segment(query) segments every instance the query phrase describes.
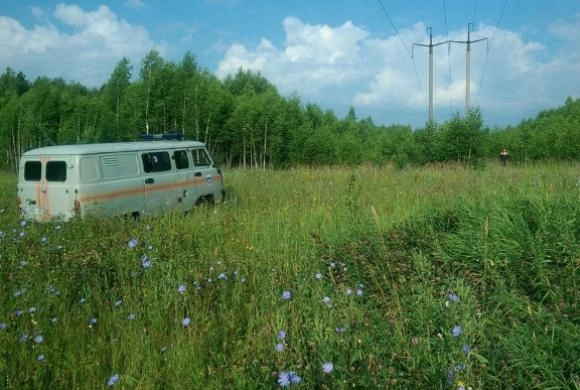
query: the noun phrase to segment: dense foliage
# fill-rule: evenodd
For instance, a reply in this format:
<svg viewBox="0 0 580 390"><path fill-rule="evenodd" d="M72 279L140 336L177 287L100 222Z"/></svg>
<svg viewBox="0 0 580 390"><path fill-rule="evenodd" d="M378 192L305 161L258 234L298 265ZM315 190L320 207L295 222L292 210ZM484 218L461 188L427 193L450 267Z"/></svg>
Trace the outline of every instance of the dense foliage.
<svg viewBox="0 0 580 390"><path fill-rule="evenodd" d="M219 206L199 208L185 215L172 214L140 219L89 219L43 224L22 222L15 204L15 175L0 173L0 345L0 388L9 389L324 389L580 389L580 240L579 163L560 162L501 167L495 162L476 170L455 163L397 170L392 165L271 170L227 169L228 200Z"/></svg>
<svg viewBox="0 0 580 390"><path fill-rule="evenodd" d="M181 132L188 138L205 141L218 161L231 166L282 167L300 164L316 165L394 162L398 165L453 161L475 164L482 158L496 157L501 148L509 148L513 159L519 161L542 159L576 159L580 157L580 100L568 98L562 108L543 112L535 118L522 121L518 126L490 132L484 125L481 114L477 109L465 117L457 116L441 124L432 122L417 130L405 125L376 126L370 118L358 119L353 107L343 119L313 103L302 103L297 95L281 96L275 87L259 73L241 70L223 80L200 68L192 54L187 52L180 63L169 62L153 49L142 59L139 74L133 77L133 66L124 57L113 70L108 81L100 89L91 89L79 84L41 77L31 82L20 72L7 68L0 79L0 169L15 171L19 157L24 151L34 147L61 144L135 140L141 132Z"/></svg>

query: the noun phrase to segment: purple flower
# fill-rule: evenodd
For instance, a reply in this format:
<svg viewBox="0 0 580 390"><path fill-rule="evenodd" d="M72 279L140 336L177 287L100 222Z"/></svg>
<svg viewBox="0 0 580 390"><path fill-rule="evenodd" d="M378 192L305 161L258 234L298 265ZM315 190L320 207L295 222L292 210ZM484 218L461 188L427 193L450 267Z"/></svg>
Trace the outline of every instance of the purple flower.
<svg viewBox="0 0 580 390"><path fill-rule="evenodd" d="M183 284L181 284L178 288L178 292L183 295L186 291L187 289L185 285Z"/></svg>
<svg viewBox="0 0 580 390"><path fill-rule="evenodd" d="M453 383L454 379L454 370L450 368L449 368L447 373L447 377L446 381L448 385L451 385Z"/></svg>
<svg viewBox="0 0 580 390"><path fill-rule="evenodd" d="M149 257L145 255L145 256L142 257L141 260L142 267L145 269L150 268L152 263Z"/></svg>
<svg viewBox="0 0 580 390"><path fill-rule="evenodd" d="M282 352L284 349L284 345L281 343L277 343L275 347L275 351L278 352Z"/></svg>
<svg viewBox="0 0 580 390"><path fill-rule="evenodd" d="M131 239L128 243L128 247L131 248L135 248L138 244L138 240L135 238Z"/></svg>
<svg viewBox="0 0 580 390"><path fill-rule="evenodd" d="M462 351L464 354L468 354L470 352L471 348L469 344L463 344L462 349Z"/></svg>
<svg viewBox="0 0 580 390"><path fill-rule="evenodd" d="M109 387L113 386L118 382L119 378L120 378L118 374L115 374L111 376L108 381L108 385Z"/></svg>
<svg viewBox="0 0 580 390"><path fill-rule="evenodd" d="M462 363L457 365L456 364L455 369L457 371L464 371L466 367L466 365Z"/></svg>
<svg viewBox="0 0 580 390"><path fill-rule="evenodd" d="M291 383L293 384L297 384L301 382L302 378L295 373L294 371L290 371L289 374L289 378Z"/></svg>
<svg viewBox="0 0 580 390"><path fill-rule="evenodd" d="M29 339L29 335L28 333L24 333L20 336L19 341L21 342L25 342Z"/></svg>
<svg viewBox="0 0 580 390"><path fill-rule="evenodd" d="M39 344L43 342L43 336L39 334L35 336L34 341L37 344Z"/></svg>
<svg viewBox="0 0 580 390"><path fill-rule="evenodd" d="M283 291L282 295L282 299L286 300L290 300L292 296L291 292L288 290L284 290L286 291Z"/></svg>
<svg viewBox="0 0 580 390"><path fill-rule="evenodd" d="M323 362L322 369L323 373L328 374L329 374L333 371L334 367L334 366L332 362L325 362L324 364Z"/></svg>
<svg viewBox="0 0 580 390"><path fill-rule="evenodd" d="M463 330L463 329L461 325L455 325L452 329L452 333L453 337L458 337L462 334Z"/></svg>
<svg viewBox="0 0 580 390"><path fill-rule="evenodd" d="M290 385L291 384L297 384L301 382L301 377L297 375L294 371L283 371L279 373L278 384L282 387L286 387Z"/></svg>
<svg viewBox="0 0 580 390"><path fill-rule="evenodd" d="M278 384L282 387L286 387L290 385L289 373L284 371L283 371L279 373L278 382Z"/></svg>
<svg viewBox="0 0 580 390"><path fill-rule="evenodd" d="M279 330L277 334L277 338L280 340L285 340L286 336L286 332L283 330Z"/></svg>
<svg viewBox="0 0 580 390"><path fill-rule="evenodd" d="M458 296L458 295L453 292L452 292L448 294L447 299L449 302L454 303L460 302L458 301L460 300Z"/></svg>
<svg viewBox="0 0 580 390"><path fill-rule="evenodd" d="M182 322L182 326L184 327L188 327L191 323L191 319L188 317L184 317L186 318L183 318Z"/></svg>

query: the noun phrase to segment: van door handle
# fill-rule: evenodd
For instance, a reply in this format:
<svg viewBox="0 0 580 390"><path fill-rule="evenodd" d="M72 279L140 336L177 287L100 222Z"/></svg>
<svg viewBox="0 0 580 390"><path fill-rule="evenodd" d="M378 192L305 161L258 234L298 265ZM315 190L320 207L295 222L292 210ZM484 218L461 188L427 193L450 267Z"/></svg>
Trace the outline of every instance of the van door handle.
<svg viewBox="0 0 580 390"><path fill-rule="evenodd" d="M194 176L195 175L197 177L203 176L202 175L202 173L200 172L195 172Z"/></svg>
<svg viewBox="0 0 580 390"><path fill-rule="evenodd" d="M148 178L145 180L145 184L152 184L154 183L154 179L152 178Z"/></svg>

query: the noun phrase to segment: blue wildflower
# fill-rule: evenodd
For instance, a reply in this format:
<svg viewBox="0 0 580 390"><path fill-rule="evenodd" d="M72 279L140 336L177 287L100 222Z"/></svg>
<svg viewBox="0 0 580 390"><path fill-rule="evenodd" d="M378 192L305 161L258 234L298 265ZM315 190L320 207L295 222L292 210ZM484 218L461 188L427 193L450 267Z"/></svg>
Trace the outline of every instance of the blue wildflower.
<svg viewBox="0 0 580 390"><path fill-rule="evenodd" d="M127 317L128 320L131 321L135 319L136 315L132 313L130 313Z"/></svg>
<svg viewBox="0 0 580 390"><path fill-rule="evenodd" d="M463 330L462 326L460 325L455 325L452 329L452 334L454 337L458 337L462 334Z"/></svg>
<svg viewBox="0 0 580 390"><path fill-rule="evenodd" d="M289 379L292 384L297 384L301 382L302 378L295 373L294 371L290 371L289 374Z"/></svg>
<svg viewBox="0 0 580 390"><path fill-rule="evenodd" d="M23 289L16 290L13 294L14 297L18 297L22 295L27 291L26 288L21 288Z"/></svg>
<svg viewBox="0 0 580 390"><path fill-rule="evenodd" d="M290 300L292 296L291 292L287 290L284 290L282 294L282 298L285 300Z"/></svg>
<svg viewBox="0 0 580 390"><path fill-rule="evenodd" d="M48 238L46 236L42 236L41 239L41 243L46 244L48 242Z"/></svg>
<svg viewBox="0 0 580 390"><path fill-rule="evenodd" d="M145 269L150 268L152 263L149 257L145 255L145 256L142 257L141 260L142 267Z"/></svg>
<svg viewBox="0 0 580 390"><path fill-rule="evenodd" d="M346 328L344 327L336 327L335 330L337 333L341 334L345 332L346 330Z"/></svg>
<svg viewBox="0 0 580 390"><path fill-rule="evenodd" d="M361 296L365 293L364 292L361 288L357 288L356 293L357 296Z"/></svg>
<svg viewBox="0 0 580 390"><path fill-rule="evenodd" d="M281 343L277 343L275 347L275 351L278 352L282 352L284 349L284 345Z"/></svg>
<svg viewBox="0 0 580 390"><path fill-rule="evenodd" d="M4 232L0 230L0 239L3 238L4 238L5 234Z"/></svg>
<svg viewBox="0 0 580 390"><path fill-rule="evenodd" d="M315 277L317 280L321 280L322 278L322 274L319 272L318 271L315 275Z"/></svg>
<svg viewBox="0 0 580 390"><path fill-rule="evenodd" d="M25 342L29 339L29 335L28 333L24 333L20 336L19 341L21 342Z"/></svg>
<svg viewBox="0 0 580 390"><path fill-rule="evenodd" d="M178 292L183 295L186 291L187 289L185 285L183 284L181 284L178 288Z"/></svg>
<svg viewBox="0 0 580 390"><path fill-rule="evenodd" d="M449 385L453 384L454 378L454 370L450 368L447 373L447 377L446 381L448 385Z"/></svg>
<svg viewBox="0 0 580 390"><path fill-rule="evenodd" d="M281 387L286 387L290 385L290 382L289 373L285 371L279 372L278 383Z"/></svg>
<svg viewBox="0 0 580 390"><path fill-rule="evenodd" d="M129 240L128 245L129 248L135 248L138 244L138 240L136 238L132 238L134 239Z"/></svg>
<svg viewBox="0 0 580 390"><path fill-rule="evenodd" d="M322 300L324 304L329 305L330 305L331 301L330 297L326 296L324 296Z"/></svg>
<svg viewBox="0 0 580 390"><path fill-rule="evenodd" d="M462 349L462 351L464 354L468 354L470 352L471 348L469 344L463 344Z"/></svg>
<svg viewBox="0 0 580 390"><path fill-rule="evenodd" d="M0 330L3 330L7 328L9 326L4 322L0 322Z"/></svg>
<svg viewBox="0 0 580 390"><path fill-rule="evenodd" d="M280 340L285 340L286 336L286 332L283 330L279 330L277 334L277 338Z"/></svg>
<svg viewBox="0 0 580 390"><path fill-rule="evenodd" d="M302 378L295 373L297 372L291 371L283 371L279 373L278 384L282 387L286 387L290 385L291 384L297 384L301 382Z"/></svg>
<svg viewBox="0 0 580 390"><path fill-rule="evenodd" d="M97 323L97 319L93 317L93 319L92 317L89 321L89 324L90 326L98 324Z"/></svg>
<svg viewBox="0 0 580 390"><path fill-rule="evenodd" d="M184 327L188 327L191 323L191 319L189 317L185 317L182 321L182 326Z"/></svg>
<svg viewBox="0 0 580 390"><path fill-rule="evenodd" d="M218 279L223 280L227 280L228 278L227 279L227 274L224 272L223 272L218 275Z"/></svg>
<svg viewBox="0 0 580 390"><path fill-rule="evenodd" d="M114 302L114 306L117 307L121 305L122 305L123 302L122 299L118 299L118 300Z"/></svg>
<svg viewBox="0 0 580 390"><path fill-rule="evenodd" d="M35 336L34 341L37 344L39 344L43 342L43 336L39 334Z"/></svg>
<svg viewBox="0 0 580 390"><path fill-rule="evenodd" d="M21 315L25 312L23 310L17 309L15 312L15 316L18 317L23 316Z"/></svg>
<svg viewBox="0 0 580 390"><path fill-rule="evenodd" d="M456 303L459 302L459 298L458 295L453 292L452 292L448 294L447 299L448 301L452 303Z"/></svg>
<svg viewBox="0 0 580 390"><path fill-rule="evenodd" d="M108 381L108 386L110 387L115 385L118 381L120 377L118 374L115 374L111 376Z"/></svg>
<svg viewBox="0 0 580 390"><path fill-rule="evenodd" d="M39 354L37 358L37 361L41 363L45 361L45 355L43 354Z"/></svg>
<svg viewBox="0 0 580 390"><path fill-rule="evenodd" d="M28 309L29 314L32 314L36 312L37 311L36 307L33 306Z"/></svg>
<svg viewBox="0 0 580 390"><path fill-rule="evenodd" d="M328 374L329 374L333 371L334 367L334 366L332 362L325 362L324 364L323 362L322 369L323 373Z"/></svg>
<svg viewBox="0 0 580 390"><path fill-rule="evenodd" d="M464 371L466 367L467 366L463 363L456 365L455 368L456 371Z"/></svg>

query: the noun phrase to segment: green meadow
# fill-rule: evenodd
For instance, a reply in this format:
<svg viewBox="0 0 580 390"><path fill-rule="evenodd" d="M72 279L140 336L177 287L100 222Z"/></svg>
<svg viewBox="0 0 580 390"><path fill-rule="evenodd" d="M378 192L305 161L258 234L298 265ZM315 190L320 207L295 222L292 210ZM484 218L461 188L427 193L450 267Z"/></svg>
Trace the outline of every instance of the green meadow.
<svg viewBox="0 0 580 390"><path fill-rule="evenodd" d="M66 223L24 224L16 211L15 176L0 175L0 387L7 389L270 389L278 387L332 389L580 389L580 165L574 162L503 167L490 163L477 169L454 165L399 169L389 166L298 168L287 170L224 170L228 198L224 204L199 207L184 215L174 213L143 219L87 219Z"/></svg>

